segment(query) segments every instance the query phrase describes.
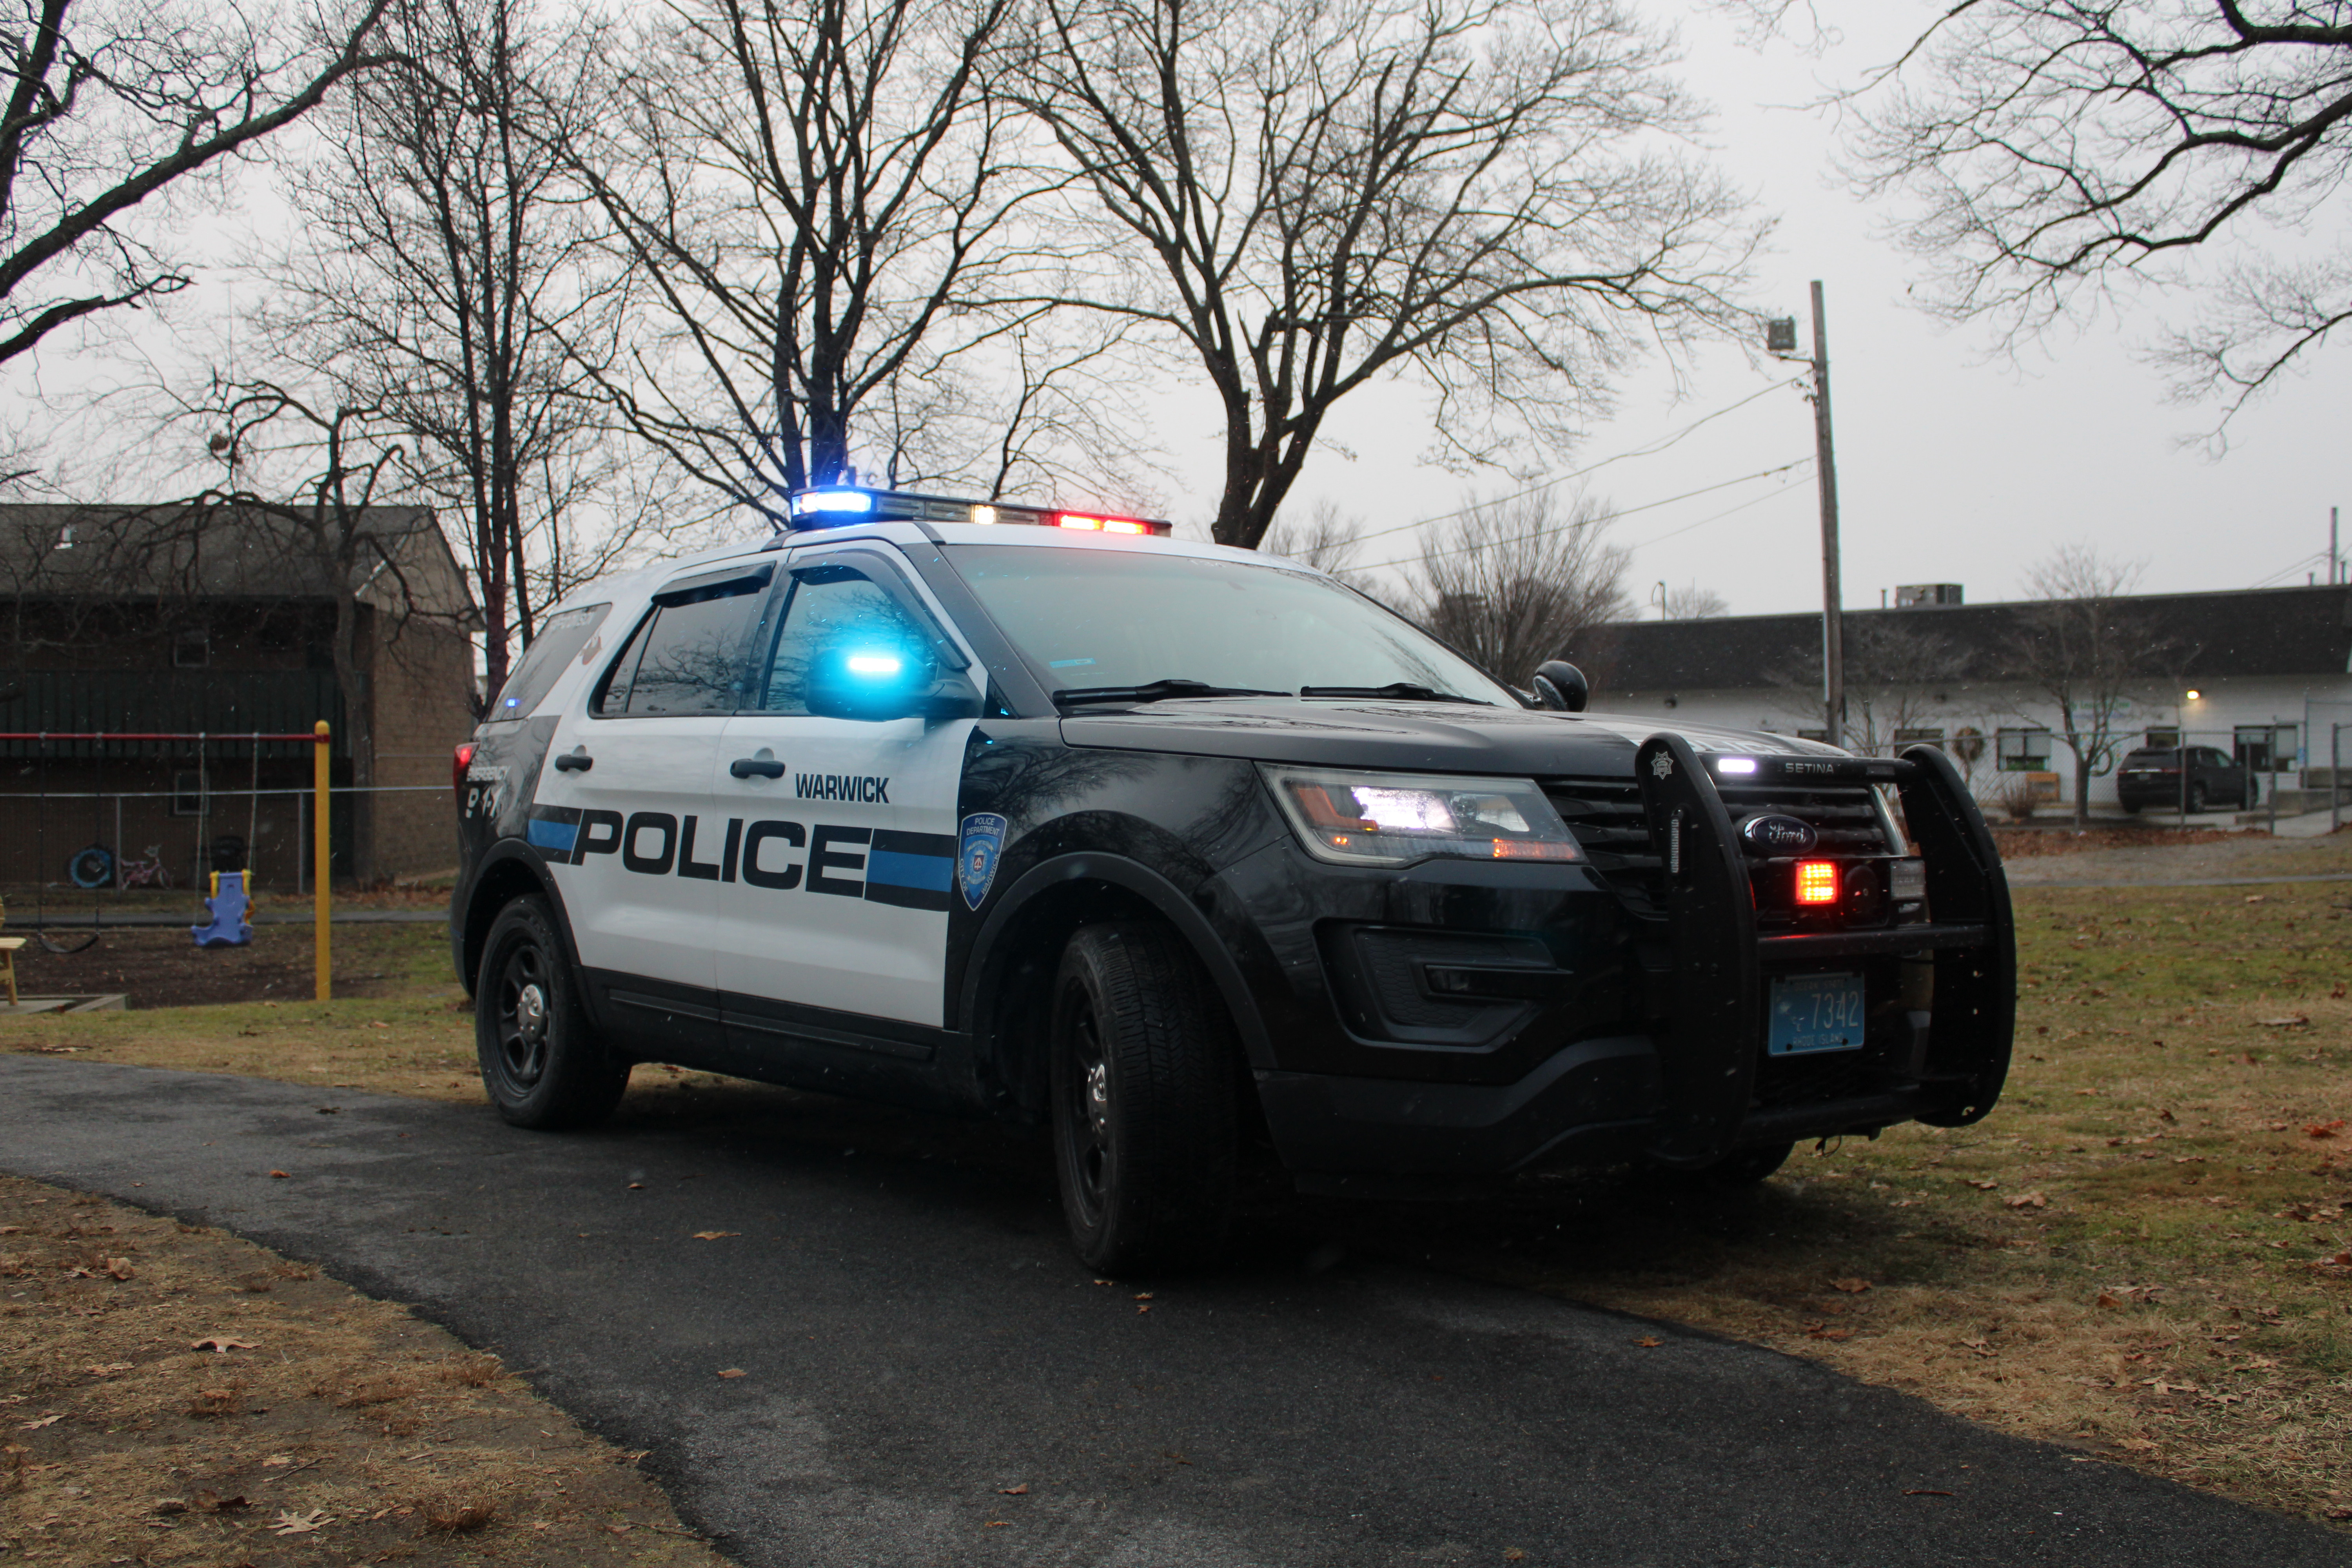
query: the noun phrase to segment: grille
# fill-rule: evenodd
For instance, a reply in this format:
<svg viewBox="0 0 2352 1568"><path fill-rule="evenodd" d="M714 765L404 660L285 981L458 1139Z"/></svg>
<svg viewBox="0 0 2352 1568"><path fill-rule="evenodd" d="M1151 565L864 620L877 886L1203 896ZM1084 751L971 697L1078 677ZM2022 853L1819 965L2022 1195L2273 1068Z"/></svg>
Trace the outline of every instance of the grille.
<svg viewBox="0 0 2352 1568"><path fill-rule="evenodd" d="M1664 858L1653 847L1637 785L1630 780L1567 779L1542 781L1545 795L1578 840L1594 870L1609 881L1637 913L1656 913Z"/></svg>
<svg viewBox="0 0 2352 1568"><path fill-rule="evenodd" d="M1658 913L1663 857L1652 843L1637 784L1631 781L1570 778L1541 781L1547 796L1585 849L1594 869L1611 882L1637 913ZM1879 855L1899 852L1888 840L1870 786L1864 785L1796 787L1778 784L1728 784L1717 785L1732 821L1766 812L1798 817L1814 826L1819 837L1818 853L1843 855Z"/></svg>
<svg viewBox="0 0 2352 1568"><path fill-rule="evenodd" d="M1813 826L1819 837L1818 853L1847 855L1880 855L1896 852L1888 842L1871 787L1863 785L1794 788L1782 784L1718 784L1718 790L1733 822L1764 812L1795 816Z"/></svg>

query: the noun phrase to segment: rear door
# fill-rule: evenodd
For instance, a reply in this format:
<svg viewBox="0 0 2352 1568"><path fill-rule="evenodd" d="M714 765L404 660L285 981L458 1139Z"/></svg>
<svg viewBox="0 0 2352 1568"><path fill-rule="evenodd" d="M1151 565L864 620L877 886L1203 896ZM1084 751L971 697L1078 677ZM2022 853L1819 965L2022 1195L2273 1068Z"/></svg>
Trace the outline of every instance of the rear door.
<svg viewBox="0 0 2352 1568"><path fill-rule="evenodd" d="M730 1022L782 1037L831 1013L935 1027L942 1022L947 921L952 890L958 790L971 720L850 719L811 712L810 679L830 662L873 670L876 679L918 680L929 668L970 666L970 653L946 629L946 619L889 552L852 544L795 551L777 594L779 626L756 704L727 723L717 777L730 841L739 845L735 877L719 883L718 982Z"/></svg>
<svg viewBox="0 0 2352 1568"><path fill-rule="evenodd" d="M661 1011L715 1020L711 937L725 828L711 808L713 776L724 726L747 697L757 622L776 568L772 557L706 567L670 582L659 591L585 702L566 705L541 773L528 836L551 864L589 978L625 1014Z"/></svg>

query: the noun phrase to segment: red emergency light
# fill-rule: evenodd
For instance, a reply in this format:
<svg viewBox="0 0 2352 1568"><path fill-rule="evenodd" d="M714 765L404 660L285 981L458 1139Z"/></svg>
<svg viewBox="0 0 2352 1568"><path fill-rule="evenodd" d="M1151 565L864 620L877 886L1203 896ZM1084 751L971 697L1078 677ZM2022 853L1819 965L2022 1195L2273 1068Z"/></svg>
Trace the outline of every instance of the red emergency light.
<svg viewBox="0 0 2352 1568"><path fill-rule="evenodd" d="M1840 895L1841 887L1838 864L1832 861L1812 860L1800 863L1797 868L1796 901L1802 906L1818 906L1836 903Z"/></svg>

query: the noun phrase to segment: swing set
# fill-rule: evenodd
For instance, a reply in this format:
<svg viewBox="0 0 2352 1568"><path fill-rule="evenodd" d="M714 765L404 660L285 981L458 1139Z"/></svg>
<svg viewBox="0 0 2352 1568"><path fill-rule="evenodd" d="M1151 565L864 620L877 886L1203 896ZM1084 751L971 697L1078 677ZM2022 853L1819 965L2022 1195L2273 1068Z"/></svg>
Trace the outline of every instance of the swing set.
<svg viewBox="0 0 2352 1568"><path fill-rule="evenodd" d="M313 767L311 816L315 995L320 1002L331 999L330 940L330 724L320 720L311 733L127 732L0 732L0 742L34 742L37 747L37 805L35 828L36 905L34 933L47 950L62 955L85 951L99 941L102 925L94 898L89 929L75 942L53 935L46 919L48 854L48 769L52 743L194 742L197 752L200 802L209 801L208 747L215 743L248 743L252 748L247 847L257 843L261 747L269 743L307 743L312 747ZM67 876L79 889L121 890L139 886L171 886L158 847L150 845L145 860L130 860L120 853L120 796L117 803L118 848L110 849L103 843L102 795L91 793L98 837L67 860ZM244 900L240 896L215 911L215 927L243 919ZM240 878L232 893L249 894L250 862L235 872ZM215 865L208 908L219 900L221 869ZM198 934L199 946L221 945Z"/></svg>

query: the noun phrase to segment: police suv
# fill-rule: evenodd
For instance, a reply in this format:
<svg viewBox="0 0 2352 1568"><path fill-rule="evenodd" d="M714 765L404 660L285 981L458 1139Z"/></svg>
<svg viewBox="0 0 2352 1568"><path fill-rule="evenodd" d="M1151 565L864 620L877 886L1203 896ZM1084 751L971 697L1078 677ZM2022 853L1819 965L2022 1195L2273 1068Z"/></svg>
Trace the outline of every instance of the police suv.
<svg viewBox="0 0 2352 1568"><path fill-rule="evenodd" d="M551 614L455 765L464 863L450 921L454 961L475 997L480 1071L494 1106L520 1127L579 1127L611 1111L635 1061L658 1060L805 1089L1048 1123L1076 1248L1103 1270L1177 1261L1214 1249L1234 1202L1238 1149L1262 1136L1306 1191L1433 1192L1552 1164L1627 1163L1759 1181L1802 1139L1981 1119L2000 1094L2011 1044L2015 965L2008 889L1984 820L1940 750L1868 759L1787 736L1654 726L1582 711L1586 682L1569 664L1546 664L1522 695L1368 597L1294 562L1170 539L1167 524L847 488L803 491L778 537L581 589Z"/></svg>

